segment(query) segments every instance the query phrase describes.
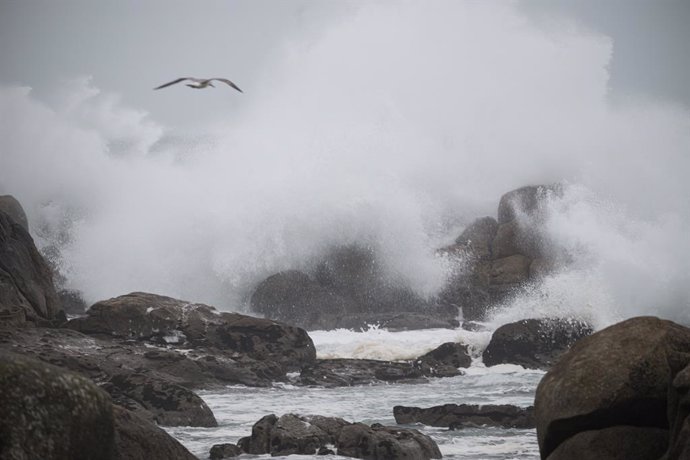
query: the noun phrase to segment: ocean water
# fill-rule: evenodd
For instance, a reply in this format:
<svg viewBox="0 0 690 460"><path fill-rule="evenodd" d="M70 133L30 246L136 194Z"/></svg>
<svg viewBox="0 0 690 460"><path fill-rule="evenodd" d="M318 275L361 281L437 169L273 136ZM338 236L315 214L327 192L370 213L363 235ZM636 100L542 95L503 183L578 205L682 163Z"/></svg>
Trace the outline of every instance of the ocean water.
<svg viewBox="0 0 690 460"><path fill-rule="evenodd" d="M199 393L213 411L220 425L214 428L176 427L166 429L200 459L206 459L212 445L220 443L235 443L240 438L251 434L252 425L265 415L293 413L304 415L311 414L340 417L352 422L379 423L394 426L393 407L397 405L428 407L450 403L463 404L510 404L525 407L533 404L535 389L544 372L513 365L484 366L479 356L491 332L470 332L463 330L438 329L421 331L393 332L377 329L362 332L338 331L318 331L310 333L315 342L318 358L333 358L407 359L424 353L447 341L461 341L468 344L473 353L473 365L463 375L451 378L433 379L427 384L386 384L325 389L300 387L289 384L277 384L270 388L253 388L242 386L230 386L220 391L203 391ZM444 428L408 425L431 436L439 446L444 458L465 459L530 459L539 457L535 429L476 428L451 431ZM292 460L312 456L290 456ZM272 458L267 454L256 458Z"/></svg>

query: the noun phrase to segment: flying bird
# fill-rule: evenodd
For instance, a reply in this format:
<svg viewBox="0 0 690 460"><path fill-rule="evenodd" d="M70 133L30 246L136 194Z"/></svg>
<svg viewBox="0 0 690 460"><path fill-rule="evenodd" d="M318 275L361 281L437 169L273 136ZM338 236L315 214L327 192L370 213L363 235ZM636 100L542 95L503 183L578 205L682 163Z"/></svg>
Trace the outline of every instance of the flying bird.
<svg viewBox="0 0 690 460"><path fill-rule="evenodd" d="M154 90L160 89L188 80L194 83L188 84L185 85L191 88L200 89L207 88L208 86L215 87L211 81L219 81L225 83L238 91L242 93L242 90L231 81L229 79L221 78L210 78L206 79L189 77L182 77L154 88Z"/></svg>

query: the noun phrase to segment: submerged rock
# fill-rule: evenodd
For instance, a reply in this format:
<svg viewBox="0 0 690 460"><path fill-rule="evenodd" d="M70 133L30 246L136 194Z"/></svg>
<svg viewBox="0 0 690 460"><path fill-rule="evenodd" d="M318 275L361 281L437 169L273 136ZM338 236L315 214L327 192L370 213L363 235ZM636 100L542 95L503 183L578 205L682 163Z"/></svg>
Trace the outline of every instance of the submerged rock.
<svg viewBox="0 0 690 460"><path fill-rule="evenodd" d="M680 458L677 453L687 451L688 438L681 435L688 421L687 387L684 383L683 369L690 365L690 329L671 322L652 317L638 317L621 322L580 340L550 369L538 386L535 399L535 409L538 439L542 458L549 458L561 448L558 458L571 458L566 455L578 446L618 446L621 452L630 452L625 443L636 446L642 435L636 430L622 427L638 427L648 429L643 436L657 440L664 436L656 430L671 430L670 458Z"/></svg>
<svg viewBox="0 0 690 460"><path fill-rule="evenodd" d="M592 333L592 328L587 324L578 320L555 319L529 319L507 324L500 327L493 333L490 343L483 353L483 362L488 366L500 364L517 364L527 368L547 369L566 351L578 340Z"/></svg>
<svg viewBox="0 0 690 460"><path fill-rule="evenodd" d="M403 424L421 423L429 426L442 427L448 427L452 429L460 429L465 427L488 426L495 426L507 428L535 428L534 415L534 407L522 408L510 405L487 405L445 404L445 405L426 408L395 406L393 410L396 423Z"/></svg>

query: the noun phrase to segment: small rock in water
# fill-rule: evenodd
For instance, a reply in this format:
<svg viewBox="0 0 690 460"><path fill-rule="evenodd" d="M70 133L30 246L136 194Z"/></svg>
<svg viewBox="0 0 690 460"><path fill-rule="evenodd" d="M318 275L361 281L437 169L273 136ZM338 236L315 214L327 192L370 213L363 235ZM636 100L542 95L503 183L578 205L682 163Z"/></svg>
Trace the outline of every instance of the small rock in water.
<svg viewBox="0 0 690 460"><path fill-rule="evenodd" d="M534 428L534 407L522 408L511 405L486 405L446 404L446 405L424 408L400 406L395 406L393 410L396 423L403 424L421 423L429 426L442 427L447 427L451 429L461 429L465 427L488 426L494 426L508 428Z"/></svg>
<svg viewBox="0 0 690 460"><path fill-rule="evenodd" d="M238 446L234 444L224 443L226 444L217 444L212 446L209 454L211 460L219 460L227 458L233 458L238 456L242 454L242 450Z"/></svg>

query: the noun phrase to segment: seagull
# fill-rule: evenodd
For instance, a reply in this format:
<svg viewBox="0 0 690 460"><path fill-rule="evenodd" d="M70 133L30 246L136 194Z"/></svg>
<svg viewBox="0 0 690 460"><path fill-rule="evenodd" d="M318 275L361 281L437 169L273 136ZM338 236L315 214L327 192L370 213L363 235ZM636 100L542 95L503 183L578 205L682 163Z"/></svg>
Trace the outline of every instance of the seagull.
<svg viewBox="0 0 690 460"><path fill-rule="evenodd" d="M238 91L242 93L242 90L231 81L229 79L221 78L210 78L206 79L189 77L182 77L154 88L156 90L164 88L181 82L187 80L188 80L194 83L185 85L191 88L200 89L206 88L210 86L215 87L211 81L219 81L225 83Z"/></svg>

